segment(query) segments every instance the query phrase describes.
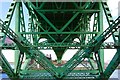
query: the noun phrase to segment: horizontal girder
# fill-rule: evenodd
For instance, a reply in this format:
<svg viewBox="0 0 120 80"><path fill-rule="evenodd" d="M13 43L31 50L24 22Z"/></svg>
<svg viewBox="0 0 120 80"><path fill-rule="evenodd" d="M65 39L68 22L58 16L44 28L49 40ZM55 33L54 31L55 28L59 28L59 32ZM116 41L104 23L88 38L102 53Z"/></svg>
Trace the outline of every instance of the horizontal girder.
<svg viewBox="0 0 120 80"><path fill-rule="evenodd" d="M97 70L93 71L79 71L73 70L73 71L69 73L66 77L63 78L63 80L74 79L96 79L99 75ZM42 70L38 71L31 71L33 70L29 71L26 70L26 71L21 72L22 76L21 74L21 78L26 80L27 79L49 79L56 80L56 78L54 77L49 73L43 70L42 72Z"/></svg>
<svg viewBox="0 0 120 80"><path fill-rule="evenodd" d="M92 47L95 45L89 46L91 45L82 45L76 42L71 44L72 43L63 43L65 44L59 43L50 43L45 42L41 43L37 44L39 45L34 45L35 48L38 47L38 49L43 50L41 49L45 50L48 49L52 49L52 47L62 47L60 48L65 47L68 49L80 49L82 47L83 48L88 47ZM102 43L102 44L100 48L101 49L115 49L120 48L120 44L119 43L109 42L106 42ZM2 49L9 49L18 50L17 45L15 44L3 44L2 47ZM28 48L31 46L26 46L24 47Z"/></svg>

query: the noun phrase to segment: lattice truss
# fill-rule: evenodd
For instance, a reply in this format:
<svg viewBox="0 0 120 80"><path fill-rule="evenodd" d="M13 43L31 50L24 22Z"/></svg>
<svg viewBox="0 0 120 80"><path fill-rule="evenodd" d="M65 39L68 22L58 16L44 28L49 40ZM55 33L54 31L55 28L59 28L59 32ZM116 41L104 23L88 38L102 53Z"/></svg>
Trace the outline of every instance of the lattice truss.
<svg viewBox="0 0 120 80"><path fill-rule="evenodd" d="M0 38L2 41L2 47L0 57L1 61L0 64L3 70L8 75L10 79L16 79L16 80L20 79L24 80L25 79L56 79L54 80L63 79L108 79L113 72L119 64L120 62L120 58L119 60L120 54L120 32L119 34L120 26L120 16L115 20L113 20L111 13L107 4L107 2L102 2L104 1L98 2L91 1L85 2L75 2L71 0L70 2L49 2L45 1L41 2L39 0L35 0L35 2L34 2L30 0L21 0L18 2L14 0L13 1L10 6L5 21L0 20L0 31L6 35L1 35ZM7 60L4 56L2 52L5 49L19 50L16 54L15 66L14 69L12 68ZM116 53L108 65L106 69L104 69L104 54L103 50L106 49L116 49L117 51ZM71 59L67 61L62 61L62 58L63 54L69 49L77 49L77 51ZM57 56L57 60L53 61L50 57L46 57L43 52L40 51L43 50L53 50ZM103 11L104 13L109 26L104 32L103 30ZM15 24L14 26L15 30L10 28L10 24L12 23L13 15L17 15L15 17ZM111 36L112 35L114 42L111 43L103 42ZM5 42L6 37L10 39L14 42L10 44L5 43ZM29 18L26 17L24 8L26 8L28 11ZM39 42L41 41L40 40L44 39L44 41ZM11 54L8 51L9 55ZM70 53L67 54L71 55ZM77 39L77 41L74 40Z"/></svg>

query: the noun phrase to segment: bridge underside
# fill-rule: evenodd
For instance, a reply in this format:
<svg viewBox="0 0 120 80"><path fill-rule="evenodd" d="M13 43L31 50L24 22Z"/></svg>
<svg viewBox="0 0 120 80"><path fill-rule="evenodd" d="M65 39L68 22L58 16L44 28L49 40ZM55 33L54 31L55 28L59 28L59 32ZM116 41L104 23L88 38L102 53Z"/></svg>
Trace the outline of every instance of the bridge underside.
<svg viewBox="0 0 120 80"><path fill-rule="evenodd" d="M119 31L120 25L120 16L115 20L113 20L112 16L108 7L107 2L90 2L92 1L84 2L48 2L40 2L37 0L34 2L27 0L17 2L13 0L8 11L5 21L0 20L0 32L5 35L1 35L2 43L1 55L0 59L0 64L2 68L9 77L9 78L14 80L23 79L21 80L34 79L54 79L52 80L64 79L68 80L69 79L73 80L78 79L84 80L85 79L105 79L107 80L117 67L119 65L120 61L119 56L120 58L120 35ZM14 68L13 70L11 66L3 54L2 50L6 50L8 49L15 50L15 59ZM116 52L114 56L106 68L104 68L104 49L116 49ZM73 49L77 50L76 52L70 60L66 61L62 60L62 58L64 54L67 50L75 50ZM56 53L57 60L53 60L52 61L51 56L46 55L40 50L52 50ZM103 12L104 12L109 26L104 32L103 30L103 16ZM108 39L111 35L112 35L114 42L112 43L104 43L104 41ZM14 27L10 28L11 22L14 16L15 14L15 23ZM7 43L5 39L12 39L11 43ZM66 54L71 55L71 52Z"/></svg>

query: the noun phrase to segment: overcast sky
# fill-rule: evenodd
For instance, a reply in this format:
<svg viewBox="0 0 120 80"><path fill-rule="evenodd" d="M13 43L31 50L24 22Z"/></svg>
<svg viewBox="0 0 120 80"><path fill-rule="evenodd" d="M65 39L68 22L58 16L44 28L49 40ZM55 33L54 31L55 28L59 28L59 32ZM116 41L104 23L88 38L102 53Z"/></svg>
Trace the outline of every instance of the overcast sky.
<svg viewBox="0 0 120 80"><path fill-rule="evenodd" d="M0 18L3 20L5 20L6 15L9 7L10 5L10 3L9 3L11 0L0 0L0 14L3 14L1 15L0 16ZM120 0L108 0L108 4L112 14L112 15L115 20L118 16L118 1L120 1ZM111 49L113 50L110 49L108 50L104 50L105 52L105 62L110 61L108 60L112 59L113 56L116 51L116 50ZM13 56L14 52L15 51L10 50L8 51L3 51L5 55L8 60L9 62L10 60L10 62L14 60L14 54ZM66 52L63 57L63 60L66 59L68 60L70 58L75 54L76 50L70 50ZM52 58L55 59L56 59L55 53L52 51L41 51L45 53L45 54L50 53L52 54ZM104 29L109 26L108 25L106 22L106 21L104 17L104 27L105 25ZM112 41L112 38L109 38L108 41ZM10 1L8 2L6 1Z"/></svg>

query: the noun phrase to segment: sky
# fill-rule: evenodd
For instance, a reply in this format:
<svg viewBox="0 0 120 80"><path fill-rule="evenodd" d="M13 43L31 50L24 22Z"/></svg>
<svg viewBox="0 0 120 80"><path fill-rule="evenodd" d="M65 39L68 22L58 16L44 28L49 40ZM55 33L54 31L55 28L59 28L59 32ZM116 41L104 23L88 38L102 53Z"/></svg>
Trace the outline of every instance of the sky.
<svg viewBox="0 0 120 80"><path fill-rule="evenodd" d="M1 18L4 22L9 6L10 6L10 1L12 0L0 0L0 12L1 16L0 14L0 20ZM118 3L120 0L108 0L108 5L111 11L113 17L115 20L118 16ZM105 62L107 62L111 60L113 56L116 51L115 49L108 49L110 50L106 49L104 50L105 54L104 57L105 55L104 59L105 57ZM8 60L8 61L13 62L14 58L14 51L12 50L7 51L9 50L5 51L7 50L3 51L3 52L5 56ZM75 53L77 50L70 50L66 51L66 52L63 57L62 59L65 60L65 59L69 60ZM52 59L56 59L55 53L51 50L45 51L42 50L42 52L46 53L44 54L51 53L52 57ZM104 31L108 26L107 22L104 15ZM106 40L112 42L113 41L112 38L108 38L110 39ZM24 12L28 11L24 8ZM25 14L25 16L28 16L26 12ZM13 24L15 24L13 20L12 23ZM26 21L27 23L27 20Z"/></svg>

